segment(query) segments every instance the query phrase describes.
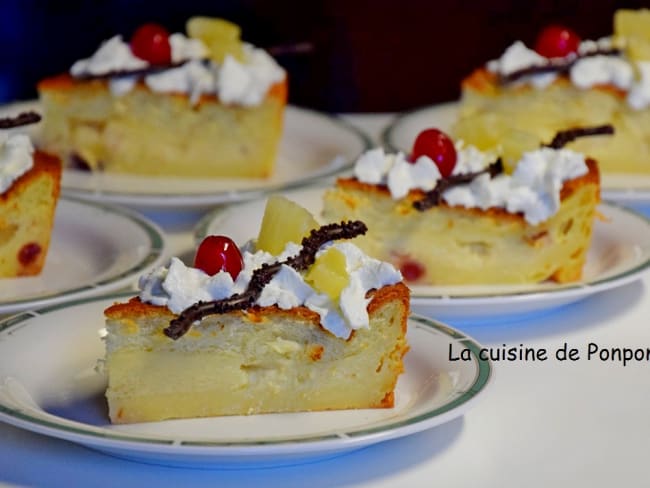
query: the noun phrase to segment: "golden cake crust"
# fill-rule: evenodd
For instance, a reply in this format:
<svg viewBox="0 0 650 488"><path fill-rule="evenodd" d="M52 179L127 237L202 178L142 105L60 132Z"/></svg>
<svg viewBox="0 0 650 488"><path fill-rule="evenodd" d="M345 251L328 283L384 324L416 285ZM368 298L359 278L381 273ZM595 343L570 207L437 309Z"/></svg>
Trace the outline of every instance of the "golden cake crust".
<svg viewBox="0 0 650 488"><path fill-rule="evenodd" d="M475 70L460 83L463 90L471 90L486 95L496 95L505 90L518 93L523 93L535 90L537 89L527 84L511 84L504 87L498 83L498 78L496 74L487 70L484 66ZM626 92L609 83L605 85L596 85L592 89L609 93L623 100L626 98ZM571 83L568 77L560 74L550 85L556 86L569 87Z"/></svg>
<svg viewBox="0 0 650 488"><path fill-rule="evenodd" d="M77 90L82 88L98 95L108 90L108 81L104 79L92 79L86 80L80 79L76 79L68 73L64 73L44 79L37 84L38 91L50 92L58 91L63 92ZM286 103L288 92L288 77L285 76L283 80L272 85L267 94L268 98L274 98ZM203 94L196 103L195 107L208 103L215 103L219 101L217 96L213 94ZM166 95L189 100L189 96L184 93L171 93ZM150 91L144 83L141 81L136 84L136 89Z"/></svg>

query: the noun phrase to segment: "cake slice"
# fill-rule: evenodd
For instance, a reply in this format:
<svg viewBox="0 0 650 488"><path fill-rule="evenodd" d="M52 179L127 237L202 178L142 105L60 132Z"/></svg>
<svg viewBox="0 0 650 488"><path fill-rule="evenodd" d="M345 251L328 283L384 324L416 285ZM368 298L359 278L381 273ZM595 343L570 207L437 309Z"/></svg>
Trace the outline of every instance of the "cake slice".
<svg viewBox="0 0 650 488"><path fill-rule="evenodd" d="M594 217L599 199L599 174L596 162L570 150L547 147L524 153L519 160L504 166L501 158L459 142L455 144L439 131L430 128L419 136L431 150L428 154L420 152L417 141L410 159L402 154L385 154L381 148L363 154L356 164L354 178L339 178L334 187L325 192L323 206L323 218L328 221L343 219L360 219L367 223L369 231L355 240L358 246L375 258L393 263L410 283L430 285L503 284L535 283L550 280L561 283L579 280L590 243ZM427 135L435 134L433 142L426 143Z"/></svg>
<svg viewBox="0 0 650 488"><path fill-rule="evenodd" d="M267 413L393 407L396 381L403 368L402 358L408 348L405 337L410 293L393 267L364 256L351 242L332 243L332 239L351 238L365 229L360 222L323 227L303 239L301 245L289 241L281 256L274 256L261 249L238 258L233 241L221 236L209 236L199 248L194 265L211 270L215 261L219 270L212 276L197 268L187 267L177 259L141 280L141 294L127 302L115 304L106 310L106 350L105 367L108 377L107 399L112 423L144 422L180 418ZM281 237L275 231L272 237L260 235L260 241L272 242ZM277 209L293 204L275 203Z"/></svg>
<svg viewBox="0 0 650 488"><path fill-rule="evenodd" d="M35 151L28 136L23 134L8 134L0 132L0 278L10 278L37 275L42 271L48 251L56 206L60 190L61 163L58 158L39 151ZM5 122L9 119L1 119Z"/></svg>
<svg viewBox="0 0 650 488"><path fill-rule="evenodd" d="M284 71L265 51L239 41L239 27L220 19L194 18L188 21L187 29L190 37L177 33L170 35L161 27L149 24L142 26L128 44L118 35L105 42L91 58L78 61L68 73L43 80L38 86L44 117L39 145L45 150L60 155L68 165L97 171L194 178L266 178L272 175L282 132L284 110L287 98L287 79ZM163 38L168 51L161 59L153 40Z"/></svg>
<svg viewBox="0 0 650 488"><path fill-rule="evenodd" d="M518 41L506 49L502 56L481 66L463 80L458 119L452 130L454 136L483 150L496 150L502 140L514 137L539 141L549 141L556 132L577 127L611 124L615 129L613 137L598 137L576 140L566 147L596 159L603 173L650 173L650 15L648 10L620 10L615 13L614 36L595 40L581 40L577 33L566 27L551 25L541 32L533 49Z"/></svg>

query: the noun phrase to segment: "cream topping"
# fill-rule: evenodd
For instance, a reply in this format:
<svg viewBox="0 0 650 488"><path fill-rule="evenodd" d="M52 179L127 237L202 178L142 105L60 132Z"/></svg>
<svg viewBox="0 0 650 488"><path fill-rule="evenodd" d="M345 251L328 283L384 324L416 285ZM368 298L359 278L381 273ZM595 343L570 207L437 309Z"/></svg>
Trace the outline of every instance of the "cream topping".
<svg viewBox="0 0 650 488"><path fill-rule="evenodd" d="M632 65L627 61L619 57L611 56L598 55L579 59L572 67L569 75L572 83L578 88L585 89L599 85L613 85L620 89L629 90L634 81L634 74Z"/></svg>
<svg viewBox="0 0 650 488"><path fill-rule="evenodd" d="M650 71L645 66L649 62L635 62L622 55L595 55L577 59L570 67L568 76L574 86L581 89L587 89L601 85L611 85L628 92L627 101L631 108L638 110L643 109L650 105ZM517 41L506 49L500 58L488 62L486 67L489 71L503 76L507 76L521 69L534 66L543 66L548 63L548 59L525 46L521 41ZM625 40L617 40L617 46L611 38L606 37L595 41L589 40L582 41L577 52L582 55L599 50L621 47ZM552 83L558 76L556 72L530 74L515 82L519 84L529 84L537 88L542 89ZM564 58L554 58L554 60L571 62L577 56L573 53ZM640 78L635 81L635 72L640 73Z"/></svg>
<svg viewBox="0 0 650 488"><path fill-rule="evenodd" d="M145 83L149 89L155 92L162 93L184 93L189 95L192 104L196 104L203 94L207 94L214 93L214 73L210 66L206 66L202 61L194 60L186 63L178 67L162 71L158 73L147 75L145 78Z"/></svg>
<svg viewBox="0 0 650 488"><path fill-rule="evenodd" d="M387 186L393 199L400 199L407 195L411 190L418 189L425 191L431 191L442 177L437 166L428 156L420 156L414 163L410 163L403 153L388 154L381 148L376 148L367 151L360 156L354 167L354 174L359 181L371 184L379 184ZM451 174L462 174L479 171L488 166L496 157L490 152L482 152L473 146L466 146L461 140L455 144L458 159Z"/></svg>
<svg viewBox="0 0 650 488"><path fill-rule="evenodd" d="M536 51L529 49L522 41L516 41L504 51L503 55L499 59L493 60L487 63L487 69L502 76L507 76L521 69L533 66L541 66L546 64L548 59L540 55ZM526 77L526 81L537 88L543 88L551 84L557 77L557 73L543 73Z"/></svg>
<svg viewBox="0 0 650 488"><path fill-rule="evenodd" d="M147 62L135 56L132 52L129 44L125 43L120 35L116 35L102 43L96 52L89 58L76 61L71 67L70 72L73 76L96 75L102 75L114 71L143 69L149 66Z"/></svg>
<svg viewBox="0 0 650 488"><path fill-rule="evenodd" d="M589 172L583 154L566 149L557 150L545 147L540 149L523 154L512 175L502 174L492 179L486 174L480 175L469 184L453 187L444 192L443 198L448 204L485 209L492 207L502 208L511 213L522 213L526 221L532 225L539 224L554 215L560 208L560 192L564 182L581 176Z"/></svg>
<svg viewBox="0 0 650 488"><path fill-rule="evenodd" d="M276 305L282 309L289 309L304 305L320 315L322 326L337 337L348 338L353 330L369 326L366 292L403 281L401 274L391 265L369 257L350 242L329 243L321 248L320 254L333 245L346 257L346 268L349 274L349 285L342 291L339 303L333 303L327 295L319 293L305 282L303 275L285 264L262 291L256 303L260 306ZM301 247L290 242L282 254L276 257L262 251L243 253L244 267L234 282L228 273L223 271L211 276L198 269L186 266L177 258L172 258L167 266L160 267L140 279L140 299L144 302L166 307L177 314L199 301L219 300L242 292L246 289L254 271L264 264L283 260L298 253Z"/></svg>
<svg viewBox="0 0 650 488"><path fill-rule="evenodd" d="M502 174L492 178L487 174L480 175L467 184L457 185L442 192L442 199L450 205L486 209L492 207L503 208L511 213L522 213L528 223L535 225L549 218L558 211L560 203L560 191L564 182L586 174L588 170L583 154L566 149L554 149L546 147L524 153L512 175ZM435 187L440 175L435 164L430 158L423 156L418 159L417 164L427 164L436 168L428 174L438 174L437 178L425 182L419 175L422 171L417 165L409 164L402 154L384 154L382 150L373 149L361 156L355 167L355 175L360 182L387 185L393 199L401 199L413 189L431 190ZM491 152L483 152L458 140L456 144L457 162L452 174L456 175L472 173L483 170L497 158ZM390 174L398 181L390 185Z"/></svg>
<svg viewBox="0 0 650 488"><path fill-rule="evenodd" d="M245 62L241 63L228 55L221 65L204 59L208 56L208 49L200 40L189 38L180 33L170 34L171 57L173 63L184 63L176 67L145 75L144 81L148 88L157 93L181 93L190 95L191 104L196 104L202 94L217 95L224 104L255 106L260 104L273 84L283 80L286 75L283 69L263 50L248 44L243 44ZM77 77L106 75L112 72L145 69L151 66L148 62L136 57L131 51L130 46L118 35L102 43L97 51L89 58L75 62L70 71L72 75ZM114 76L109 78L109 88L114 96L122 96L134 88L138 80L138 76Z"/></svg>
<svg viewBox="0 0 650 488"><path fill-rule="evenodd" d="M10 135L5 132L0 132L0 194L4 193L12 186L14 182L33 167L33 155L34 149L29 137L23 134L18 134Z"/></svg>
<svg viewBox="0 0 650 488"><path fill-rule="evenodd" d="M650 61L637 62L637 66L639 77L638 81L632 85L627 97L628 104L635 110L640 110L650 105Z"/></svg>
<svg viewBox="0 0 650 488"><path fill-rule="evenodd" d="M429 157L421 156L414 164L410 164L403 153L391 154L386 154L382 148L375 148L367 151L361 155L356 164L354 170L355 175L359 181L372 184L382 184L387 185L394 199L403 198L412 189L421 189L425 191L433 189L441 176L437 167Z"/></svg>
<svg viewBox="0 0 650 488"><path fill-rule="evenodd" d="M190 38L181 33L174 33L169 36L169 41L171 49L171 59L172 63L179 63L188 60L206 59L209 55L209 50L201 40Z"/></svg>
<svg viewBox="0 0 650 488"><path fill-rule="evenodd" d="M228 104L238 104L246 106L254 106L260 104L271 86L275 83L282 81L285 76L285 72L265 50L255 48L249 44L243 44L244 54L249 63L243 64L231 56L226 56L223 64L217 73L216 86L221 102Z"/></svg>

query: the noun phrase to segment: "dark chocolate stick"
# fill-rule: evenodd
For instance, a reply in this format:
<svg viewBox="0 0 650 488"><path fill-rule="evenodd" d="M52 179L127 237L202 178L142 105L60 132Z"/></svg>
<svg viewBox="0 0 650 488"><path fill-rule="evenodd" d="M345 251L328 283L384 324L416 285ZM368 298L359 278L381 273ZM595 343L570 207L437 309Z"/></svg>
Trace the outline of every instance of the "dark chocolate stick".
<svg viewBox="0 0 650 488"><path fill-rule="evenodd" d="M598 55L611 56L616 56L621 54L621 50L617 48L612 48L608 49L598 49L578 55L569 59L550 59L546 64L529 66L515 71L507 75L500 76L498 81L502 84L507 84L518 80L523 77L537 74L541 74L553 72L564 73L568 72L575 63L581 59Z"/></svg>
<svg viewBox="0 0 650 488"><path fill-rule="evenodd" d="M189 59L179 62L161 65L151 65L143 68L127 70L115 70L109 71L99 74L94 74L86 73L72 76L76 79L84 81L98 79L98 80L119 77L129 77L131 76L141 78L145 76L162 72L182 66L193 60ZM203 63L207 63L209 59L198 59Z"/></svg>
<svg viewBox="0 0 650 488"><path fill-rule="evenodd" d="M489 174L491 178L503 172L503 165L501 157L483 170L476 172L454 175L438 180L435 187L426 193L422 199L413 202L413 207L419 211L424 211L439 204L442 199L442 194L448 189L454 186L469 183L482 174Z"/></svg>
<svg viewBox="0 0 650 488"><path fill-rule="evenodd" d="M543 145L543 147L549 147L555 149L561 149L562 147L578 138L597 135L610 135L614 134L614 128L610 123L605 125L592 127L583 127L573 128L557 132L552 141L548 144Z"/></svg>
<svg viewBox="0 0 650 488"><path fill-rule="evenodd" d="M503 165L500 158L490 165L484 170L478 172L455 175L439 180L433 190L429 191L422 199L414 202L413 205L418 211L423 211L441 203L443 192L454 186L468 183L481 174L486 173L493 177L503 172ZM609 124L600 126L573 128L557 132L552 141L548 144L543 144L542 147L549 147L555 149L559 149L578 138L599 135L609 135L614 134L614 127Z"/></svg>
<svg viewBox="0 0 650 488"><path fill-rule="evenodd" d="M9 129L31 124L37 123L41 120L41 116L37 113L33 111L26 111L28 112L23 112L18 115L14 117L10 117L0 118L0 129Z"/></svg>

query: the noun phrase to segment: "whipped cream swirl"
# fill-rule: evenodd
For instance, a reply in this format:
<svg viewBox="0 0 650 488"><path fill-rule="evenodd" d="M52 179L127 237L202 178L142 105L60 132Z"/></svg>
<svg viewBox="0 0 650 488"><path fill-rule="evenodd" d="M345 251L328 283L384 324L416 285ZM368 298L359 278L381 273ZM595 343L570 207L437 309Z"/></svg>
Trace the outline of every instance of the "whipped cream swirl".
<svg viewBox="0 0 650 488"><path fill-rule="evenodd" d="M601 50L610 50L616 47L611 38L606 37L595 41L591 40L582 41L578 49L578 54L572 53L563 58L552 58L550 61L565 61L570 64L568 76L573 85L580 89L589 89L596 86L610 85L626 92L628 105L637 111L650 106L650 62L636 62L621 55L595 55L580 58L578 55L584 55ZM486 66L487 70L502 77L506 77L520 70L531 67L542 67L548 65L549 59L526 47L522 41L517 41L506 49L501 57L488 62ZM543 89L555 81L559 75L555 72L545 72L526 75L514 84L528 84L539 89ZM640 75L635 80L635 73Z"/></svg>
<svg viewBox="0 0 650 488"><path fill-rule="evenodd" d="M160 93L182 93L188 95L192 104L196 104L202 95L217 95L222 103L246 106L255 106L261 103L272 85L283 80L286 75L284 71L268 53L249 44L243 44L244 59L243 63L228 55L220 65L206 59L209 53L208 49L200 40L189 38L178 32L169 36L172 63L179 65L144 75L142 80L150 90ZM75 62L69 71L75 77L108 75L109 79L109 89L114 96L121 96L131 91L140 79L139 75L117 74L130 71L145 70L151 66L148 62L137 57L133 54L128 43L124 42L121 36L117 35L103 43L91 57Z"/></svg>
<svg viewBox="0 0 650 488"><path fill-rule="evenodd" d="M23 134L19 134L9 135L8 133L0 132L0 194L5 193L12 186L14 182L33 167L33 156L34 148L29 137Z"/></svg>
<svg viewBox="0 0 650 488"><path fill-rule="evenodd" d="M558 211L560 204L560 192L564 182L582 176L588 172L584 155L567 149L556 149L545 147L524 154L512 174L501 174L493 178L486 174L479 175L472 182L455 186L442 192L442 198L448 205L486 209L493 207L502 208L511 213L521 213L529 224L535 225L545 221ZM419 157L415 164L410 164L402 153L387 154L380 148L365 152L356 163L354 172L357 179L365 183L386 185L393 199L401 199L414 189L429 191L434 189L441 176L435 163L426 156ZM483 170L496 159L496 155L456 141L457 161L452 174L456 175L473 173Z"/></svg>
<svg viewBox="0 0 650 488"><path fill-rule="evenodd" d="M353 330L369 327L366 292L402 281L402 275L392 265L369 257L353 244L348 242L326 244L320 248L316 256L333 246L345 256L349 282L348 286L341 292L339 303L335 303L326 295L318 292L305 281L303 275L289 266L283 265L261 292L256 304L262 307L276 305L283 310L303 306L319 314L322 327L338 337L347 339ZM282 261L299 253L301 248L297 244L289 243L279 257L262 251L253 252L243 251L244 267L234 282L229 273L223 271L211 276L198 269L186 266L179 258L172 258L167 266L161 267L140 278L140 299L144 302L166 307L177 314L199 301L220 300L245 291L255 270L266 264Z"/></svg>

